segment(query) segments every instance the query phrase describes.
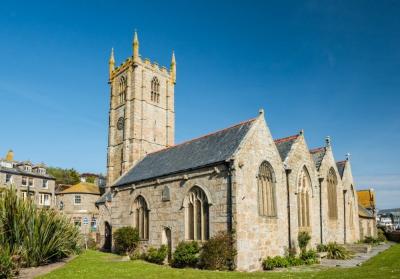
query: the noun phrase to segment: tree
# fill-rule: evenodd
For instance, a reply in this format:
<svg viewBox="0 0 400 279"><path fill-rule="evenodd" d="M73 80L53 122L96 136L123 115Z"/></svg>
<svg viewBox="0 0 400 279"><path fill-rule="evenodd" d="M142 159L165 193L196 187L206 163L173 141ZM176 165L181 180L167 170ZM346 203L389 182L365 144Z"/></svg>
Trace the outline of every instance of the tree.
<svg viewBox="0 0 400 279"><path fill-rule="evenodd" d="M80 182L80 176L78 172L72 168L70 169L64 169L57 167L48 167L47 170L48 174L56 178L56 184L65 184L72 185Z"/></svg>

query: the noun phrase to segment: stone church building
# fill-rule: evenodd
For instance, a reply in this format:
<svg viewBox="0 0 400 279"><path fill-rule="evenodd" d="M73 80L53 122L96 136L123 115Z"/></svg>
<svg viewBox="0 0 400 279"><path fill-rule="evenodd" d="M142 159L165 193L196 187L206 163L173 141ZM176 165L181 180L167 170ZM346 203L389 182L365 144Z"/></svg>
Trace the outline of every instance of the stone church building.
<svg viewBox="0 0 400 279"><path fill-rule="evenodd" d="M103 215L99 224L106 247L110 249L112 244L111 237L112 231L123 226L137 227L144 246L159 246L164 243L173 250L180 241L188 240L205 241L220 231L235 231L236 261L238 270L253 271L261 268L261 260L268 256L283 255L291 248L296 248L298 231L308 231L312 237L310 246L328 242L353 243L359 239L358 204L349 158L338 163L335 159L329 137L323 147L312 149L308 147L304 132L285 138L273 140L263 109L254 118L213 133L180 144L174 145L174 88L176 81L176 65L174 53L169 70L139 56L139 42L136 32L133 42L133 56L116 68L113 51L109 63L110 104L109 121L109 135L107 169L107 184L110 190L97 203Z"/></svg>

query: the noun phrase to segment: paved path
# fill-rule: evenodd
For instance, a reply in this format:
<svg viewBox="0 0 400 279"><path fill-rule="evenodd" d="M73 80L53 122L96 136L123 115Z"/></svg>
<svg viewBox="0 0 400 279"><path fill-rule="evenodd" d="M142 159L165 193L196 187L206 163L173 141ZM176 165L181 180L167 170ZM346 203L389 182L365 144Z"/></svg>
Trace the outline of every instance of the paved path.
<svg viewBox="0 0 400 279"><path fill-rule="evenodd" d="M31 279L48 273L63 266L68 262L77 256L72 256L59 262L58 262L47 265L36 267L26 268L20 269L19 275L18 278L23 279Z"/></svg>
<svg viewBox="0 0 400 279"><path fill-rule="evenodd" d="M341 260L323 259L322 258L320 266L333 267L353 267L358 266L372 257L387 249L395 243L386 242L388 243L384 243L377 246L373 246L370 252L368 253L356 253L354 257L352 259L346 260Z"/></svg>

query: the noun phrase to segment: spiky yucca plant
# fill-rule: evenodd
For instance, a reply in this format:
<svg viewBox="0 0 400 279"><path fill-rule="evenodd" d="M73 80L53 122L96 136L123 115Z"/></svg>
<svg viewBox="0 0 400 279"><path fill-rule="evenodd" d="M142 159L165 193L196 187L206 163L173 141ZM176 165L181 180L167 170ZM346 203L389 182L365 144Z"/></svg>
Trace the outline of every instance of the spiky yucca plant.
<svg viewBox="0 0 400 279"><path fill-rule="evenodd" d="M11 188L0 193L0 245L9 245L11 254L20 258L21 265L27 267L40 265L55 261L71 254L79 251L80 236L79 231L67 218L53 210L37 208L35 204L29 199L25 201L17 195L16 190Z"/></svg>

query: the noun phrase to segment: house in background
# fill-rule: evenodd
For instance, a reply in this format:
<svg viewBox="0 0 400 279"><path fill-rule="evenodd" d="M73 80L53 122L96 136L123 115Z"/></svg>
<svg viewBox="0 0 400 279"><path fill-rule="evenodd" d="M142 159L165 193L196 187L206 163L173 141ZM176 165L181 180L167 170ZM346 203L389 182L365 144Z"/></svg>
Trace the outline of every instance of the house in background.
<svg viewBox="0 0 400 279"><path fill-rule="evenodd" d="M368 236L376 237L377 233L376 222L377 224L376 215L376 201L374 189L370 188L371 189L357 191L358 201L359 222L360 234L360 239L364 239L367 235Z"/></svg>
<svg viewBox="0 0 400 279"><path fill-rule="evenodd" d="M33 164L29 161L18 161L14 160L14 154L12 150L9 150L4 159L0 159L0 188L5 188L14 187L20 196L25 199L29 196L39 207L55 207L55 178L47 174L46 166L42 163L38 164Z"/></svg>
<svg viewBox="0 0 400 279"><path fill-rule="evenodd" d="M81 233L86 236L91 236L94 240L96 237L98 221L99 211L95 204L95 203L100 197L100 190L98 186L91 183L81 182L57 193L57 202L59 211L71 218L71 221L80 228Z"/></svg>
<svg viewBox="0 0 400 279"><path fill-rule="evenodd" d="M392 209L389 209L379 210L378 215L378 225L386 228L390 230L399 230L400 228L400 208L396 208Z"/></svg>

